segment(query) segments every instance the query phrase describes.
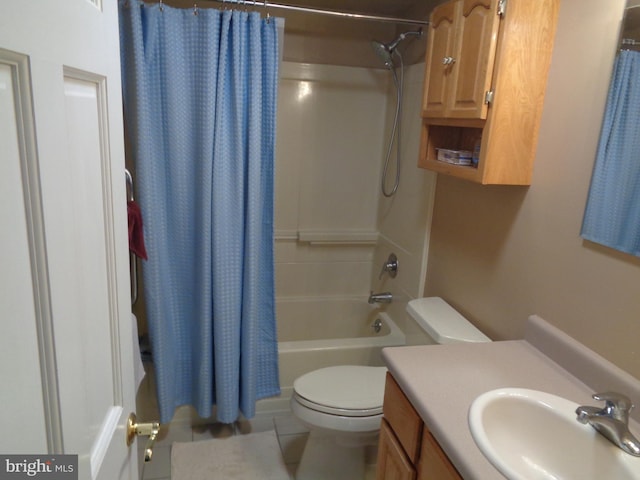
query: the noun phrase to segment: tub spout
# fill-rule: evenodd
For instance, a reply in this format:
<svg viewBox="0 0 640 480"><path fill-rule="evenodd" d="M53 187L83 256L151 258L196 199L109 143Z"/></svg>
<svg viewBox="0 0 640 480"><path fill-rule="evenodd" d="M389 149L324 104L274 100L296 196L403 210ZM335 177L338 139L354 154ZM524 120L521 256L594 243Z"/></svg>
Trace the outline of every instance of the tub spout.
<svg viewBox="0 0 640 480"><path fill-rule="evenodd" d="M380 303L385 303L387 304L392 302L393 298L392 293L390 292L374 293L371 290L370 295L368 301L369 304Z"/></svg>

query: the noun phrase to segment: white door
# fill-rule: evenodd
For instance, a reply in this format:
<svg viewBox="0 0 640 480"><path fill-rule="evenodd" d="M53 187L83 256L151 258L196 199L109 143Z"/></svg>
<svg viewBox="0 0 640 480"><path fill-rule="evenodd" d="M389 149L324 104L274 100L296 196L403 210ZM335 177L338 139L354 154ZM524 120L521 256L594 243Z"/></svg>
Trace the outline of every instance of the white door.
<svg viewBox="0 0 640 480"><path fill-rule="evenodd" d="M133 348L129 292L125 185L116 0L0 0L0 324L0 454L79 454L79 479L119 480L137 478L137 448L125 446L125 424L129 413L134 410Z"/></svg>

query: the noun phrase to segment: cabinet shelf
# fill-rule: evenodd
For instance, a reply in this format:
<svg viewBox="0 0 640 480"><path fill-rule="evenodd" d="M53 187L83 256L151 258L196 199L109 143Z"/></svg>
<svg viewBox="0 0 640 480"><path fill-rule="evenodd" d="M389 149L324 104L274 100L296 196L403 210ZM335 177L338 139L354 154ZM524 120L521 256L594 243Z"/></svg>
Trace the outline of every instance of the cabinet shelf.
<svg viewBox="0 0 640 480"><path fill-rule="evenodd" d="M474 182L481 182L482 167L480 163L476 166L470 166L456 165L437 160L437 149L442 148L473 151L476 142L481 139L483 131L481 127L454 126L444 125L432 125L423 121L422 136L423 147L417 164L421 167L445 174L452 175ZM476 122L469 122L472 126Z"/></svg>
<svg viewBox="0 0 640 480"><path fill-rule="evenodd" d="M426 160L420 164L420 167L434 171L438 173L444 174L457 177L466 180L478 183L482 183L481 178L481 173L478 168L471 166L465 166L450 164L436 160Z"/></svg>

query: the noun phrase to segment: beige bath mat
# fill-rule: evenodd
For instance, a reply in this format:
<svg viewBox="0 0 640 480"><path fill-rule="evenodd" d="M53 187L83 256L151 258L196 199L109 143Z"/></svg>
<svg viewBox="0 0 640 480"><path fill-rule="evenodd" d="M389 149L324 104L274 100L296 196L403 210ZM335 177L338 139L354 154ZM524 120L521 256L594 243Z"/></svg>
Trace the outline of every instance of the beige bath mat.
<svg viewBox="0 0 640 480"><path fill-rule="evenodd" d="M234 436L228 438L184 443L180 442L173 443L171 454L171 480L289 480L289 476L281 454L276 435L274 431Z"/></svg>

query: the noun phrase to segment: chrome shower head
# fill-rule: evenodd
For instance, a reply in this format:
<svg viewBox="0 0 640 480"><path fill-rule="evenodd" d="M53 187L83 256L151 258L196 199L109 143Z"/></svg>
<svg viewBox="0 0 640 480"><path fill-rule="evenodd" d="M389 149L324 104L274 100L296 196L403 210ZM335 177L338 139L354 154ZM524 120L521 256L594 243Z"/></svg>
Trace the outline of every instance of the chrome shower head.
<svg viewBox="0 0 640 480"><path fill-rule="evenodd" d="M373 48L375 52L384 63L385 67L392 70L395 66L393 60L393 55L398 45L409 36L416 36L421 37L423 34L421 27L419 30L402 33L393 41L387 44L375 40L371 42Z"/></svg>
<svg viewBox="0 0 640 480"><path fill-rule="evenodd" d="M387 45L375 40L371 42L372 47L377 55L383 62L386 68L392 69L394 67L394 63L392 57L393 50L392 52Z"/></svg>

